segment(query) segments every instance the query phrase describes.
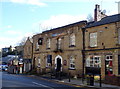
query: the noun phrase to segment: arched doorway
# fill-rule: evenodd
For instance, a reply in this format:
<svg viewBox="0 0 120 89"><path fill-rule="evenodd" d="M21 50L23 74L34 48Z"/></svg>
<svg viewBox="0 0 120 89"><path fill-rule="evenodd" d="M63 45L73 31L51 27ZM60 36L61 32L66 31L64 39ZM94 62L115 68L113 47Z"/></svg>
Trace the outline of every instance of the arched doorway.
<svg viewBox="0 0 120 89"><path fill-rule="evenodd" d="M55 57L55 68L57 72L60 71L62 71L62 57L59 55Z"/></svg>

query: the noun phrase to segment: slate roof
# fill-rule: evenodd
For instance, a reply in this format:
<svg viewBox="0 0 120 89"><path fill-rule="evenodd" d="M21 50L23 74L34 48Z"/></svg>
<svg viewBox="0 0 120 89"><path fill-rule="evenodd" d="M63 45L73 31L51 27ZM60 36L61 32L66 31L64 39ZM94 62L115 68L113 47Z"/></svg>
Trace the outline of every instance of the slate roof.
<svg viewBox="0 0 120 89"><path fill-rule="evenodd" d="M116 22L120 21L120 14L114 14L116 15L108 16L104 18L99 21L95 22L91 24L89 24L85 27L87 28L89 28L93 27L107 24Z"/></svg>
<svg viewBox="0 0 120 89"><path fill-rule="evenodd" d="M84 23L88 23L86 22L88 21L85 20L81 21L70 24L56 28L54 28L50 30L43 31L43 33L51 31L56 30L67 27L79 24Z"/></svg>

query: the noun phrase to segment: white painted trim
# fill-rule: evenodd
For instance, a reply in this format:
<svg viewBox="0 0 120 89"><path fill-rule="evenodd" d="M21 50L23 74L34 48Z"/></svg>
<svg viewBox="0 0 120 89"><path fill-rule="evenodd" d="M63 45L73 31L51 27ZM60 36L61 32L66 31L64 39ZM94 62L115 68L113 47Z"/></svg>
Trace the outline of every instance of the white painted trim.
<svg viewBox="0 0 120 89"><path fill-rule="evenodd" d="M61 66L63 63L62 59L63 60L61 56L59 55L55 57L55 70L57 68L56 64L57 66L57 58L60 58L61 60ZM62 70L62 65L61 67L61 72Z"/></svg>

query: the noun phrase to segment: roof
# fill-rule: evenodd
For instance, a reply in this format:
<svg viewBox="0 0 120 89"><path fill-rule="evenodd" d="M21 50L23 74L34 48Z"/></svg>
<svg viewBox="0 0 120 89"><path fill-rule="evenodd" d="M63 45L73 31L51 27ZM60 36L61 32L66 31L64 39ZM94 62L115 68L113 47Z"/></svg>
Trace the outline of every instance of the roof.
<svg viewBox="0 0 120 89"><path fill-rule="evenodd" d="M74 23L63 26L49 30L45 31L43 31L43 33L55 30L60 29L66 27L75 25L83 23L88 23L86 22L88 21L85 20L81 21Z"/></svg>
<svg viewBox="0 0 120 89"><path fill-rule="evenodd" d="M116 15L108 16L104 18L99 21L95 22L91 24L89 24L85 27L88 28L89 28L102 25L108 24L120 21L120 14L114 14Z"/></svg>

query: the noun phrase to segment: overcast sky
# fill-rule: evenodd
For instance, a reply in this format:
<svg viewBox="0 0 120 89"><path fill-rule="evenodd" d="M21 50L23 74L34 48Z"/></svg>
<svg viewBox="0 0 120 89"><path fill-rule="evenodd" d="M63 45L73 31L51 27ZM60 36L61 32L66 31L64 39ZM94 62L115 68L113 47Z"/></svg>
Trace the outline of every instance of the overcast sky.
<svg viewBox="0 0 120 89"><path fill-rule="evenodd" d="M62 26L79 21L84 20L87 18L88 14L95 15L93 14L94 12L95 4L97 4L101 5L101 10L106 10L106 14L109 15L117 14L118 12L118 10L117 3L114 3L120 0L0 0L0 41L0 48L5 47L9 47L10 45L15 46L25 37L31 36L36 33L39 33L47 29L54 28Z"/></svg>

